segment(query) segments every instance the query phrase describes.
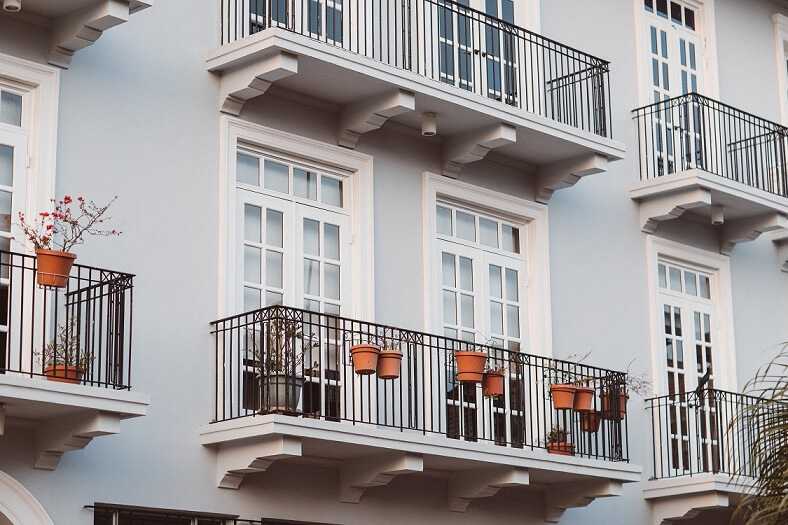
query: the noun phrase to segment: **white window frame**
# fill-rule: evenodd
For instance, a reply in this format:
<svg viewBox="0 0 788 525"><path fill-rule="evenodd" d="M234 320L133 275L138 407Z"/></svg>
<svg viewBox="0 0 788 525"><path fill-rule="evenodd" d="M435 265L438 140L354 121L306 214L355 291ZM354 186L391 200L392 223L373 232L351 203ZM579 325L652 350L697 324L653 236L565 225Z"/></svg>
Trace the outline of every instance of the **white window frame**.
<svg viewBox="0 0 788 525"><path fill-rule="evenodd" d="M436 207L441 198L464 205L472 210L487 211L495 216L501 216L519 227L523 241L520 246L526 265L526 280L524 284L522 305L526 310L526 326L521 326L522 342L521 352L540 355L552 356L551 308L549 282L548 207L544 205L428 172L423 172L423 197L424 228L423 232L424 274L430 284L424 287L425 325L435 333L443 334L443 324L440 314L440 308L433 308L441 299L440 257L438 253Z"/></svg>
<svg viewBox="0 0 788 525"><path fill-rule="evenodd" d="M700 66L699 70L702 77L703 95L719 100L719 86L715 18L715 0L673 0L695 10L697 14L696 19L696 31L701 39L702 45L700 51ZM650 14L645 11L643 0L633 0L636 31L638 86L640 106L645 106L652 103L652 90L646 88L651 77L651 58L645 44L646 39L649 35L648 20Z"/></svg>
<svg viewBox="0 0 788 525"><path fill-rule="evenodd" d="M239 278L236 274L236 238L243 233L236 231L236 154L239 143L255 144L264 150L281 154L307 164L313 164L348 173L344 207L350 214L351 233L350 257L351 277L349 299L343 309L342 316L374 321L374 259L373 242L374 226L372 157L358 152L249 122L234 117L222 116L220 124L222 138L220 153L219 190L220 214L218 272L218 310L219 318L242 313L238 311Z"/></svg>
<svg viewBox="0 0 788 525"><path fill-rule="evenodd" d="M668 395L667 376L664 372L664 326L662 305L658 280L658 264L660 259L671 261L702 271L710 275L710 293L716 312L712 340L717 342L714 345L714 376L715 388L722 390L735 390L737 385L731 285L730 259L726 256L650 235L646 236L649 295L650 327L652 355L652 381L656 395Z"/></svg>
<svg viewBox="0 0 788 525"><path fill-rule="evenodd" d="M788 56L788 17L778 13L774 13L772 17L774 28L775 45L778 80L781 114L781 122L784 126L788 124L788 70L787 66Z"/></svg>

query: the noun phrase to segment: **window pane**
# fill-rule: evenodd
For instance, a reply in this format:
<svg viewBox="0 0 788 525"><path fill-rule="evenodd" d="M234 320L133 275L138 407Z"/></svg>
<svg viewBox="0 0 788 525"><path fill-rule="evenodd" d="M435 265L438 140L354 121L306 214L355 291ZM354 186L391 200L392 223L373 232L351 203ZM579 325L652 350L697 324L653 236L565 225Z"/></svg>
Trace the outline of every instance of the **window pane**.
<svg viewBox="0 0 788 525"><path fill-rule="evenodd" d="M493 298L497 298L499 299L503 297L501 267L494 265L489 265L489 281L490 293Z"/></svg>
<svg viewBox="0 0 788 525"><path fill-rule="evenodd" d="M499 246L498 241L498 223L484 218L479 218L480 242L485 245L497 248Z"/></svg>
<svg viewBox="0 0 788 525"><path fill-rule="evenodd" d="M0 95L0 122L15 126L21 126L22 101L22 97L19 95L7 92L2 92Z"/></svg>
<svg viewBox="0 0 788 525"><path fill-rule="evenodd" d="M319 222L309 219L304 219L303 233L304 235L304 243L303 250L305 254L318 256L320 255L319 236Z"/></svg>
<svg viewBox="0 0 788 525"><path fill-rule="evenodd" d="M300 169L294 168L293 171L293 192L295 196L306 198L312 200L317 200L317 174Z"/></svg>
<svg viewBox="0 0 788 525"><path fill-rule="evenodd" d="M506 310L507 336L512 337L520 337L519 324L519 307L510 305L507 305Z"/></svg>
<svg viewBox="0 0 788 525"><path fill-rule="evenodd" d="M710 293L709 278L704 276L700 276L700 296L706 299L710 299Z"/></svg>
<svg viewBox="0 0 788 525"><path fill-rule="evenodd" d="M511 252L520 253L519 240L519 229L506 225L502 225L502 249Z"/></svg>
<svg viewBox="0 0 788 525"><path fill-rule="evenodd" d="M463 294L461 297L461 326L468 328L474 328L474 311L473 298L472 296Z"/></svg>
<svg viewBox="0 0 788 525"><path fill-rule="evenodd" d="M666 268L664 264L659 264L658 267L658 271L659 287L662 288L666 288L667 286Z"/></svg>
<svg viewBox="0 0 788 525"><path fill-rule="evenodd" d="M266 212L266 245L274 247L283 247L283 213L275 210L268 209Z"/></svg>
<svg viewBox="0 0 788 525"><path fill-rule="evenodd" d="M697 295L696 274L692 272L686 271L684 273L685 289L685 293L693 296Z"/></svg>
<svg viewBox="0 0 788 525"><path fill-rule="evenodd" d="M519 301L518 280L518 271L511 269L506 269L506 299L510 301Z"/></svg>
<svg viewBox="0 0 788 525"><path fill-rule="evenodd" d="M283 255L278 252L267 250L266 253L266 285L275 288L283 288Z"/></svg>
<svg viewBox="0 0 788 525"><path fill-rule="evenodd" d="M670 289L674 291L678 291L678 292L682 291L681 285L680 270L671 266L669 269L670 281Z"/></svg>
<svg viewBox="0 0 788 525"><path fill-rule="evenodd" d="M456 325L457 320L456 309L457 307L456 296L455 292L445 291L443 293L443 320L445 324Z"/></svg>
<svg viewBox="0 0 788 525"><path fill-rule="evenodd" d="M323 176L321 179L321 203L339 207L343 206L342 192L343 182L333 178Z"/></svg>
<svg viewBox="0 0 788 525"><path fill-rule="evenodd" d="M260 300L260 290L248 287L244 287L244 310L249 311L259 309L261 305Z"/></svg>
<svg viewBox="0 0 788 525"><path fill-rule="evenodd" d="M472 260L464 257L460 257L459 263L460 269L460 289L468 291L473 291L473 273Z"/></svg>
<svg viewBox="0 0 788 525"><path fill-rule="evenodd" d="M324 253L326 258L334 260L340 260L339 226L325 223L324 226Z"/></svg>
<svg viewBox="0 0 788 525"><path fill-rule="evenodd" d="M262 262L261 255L261 250L258 248L246 246L244 248L244 280L251 283L260 284L261 280L261 266Z"/></svg>
<svg viewBox="0 0 788 525"><path fill-rule="evenodd" d="M259 186L259 158L240 153L237 153L236 162L236 177L238 182Z"/></svg>
<svg viewBox="0 0 788 525"><path fill-rule="evenodd" d="M436 209L437 225L437 231L439 234L452 235L452 213L450 209L439 206L438 205Z"/></svg>
<svg viewBox="0 0 788 525"><path fill-rule="evenodd" d="M452 287L456 287L455 256L444 251L442 254L442 280L444 286Z"/></svg>
<svg viewBox="0 0 788 525"><path fill-rule="evenodd" d="M339 300L340 298L340 267L336 265L326 264L324 268L325 289L324 294L326 298L330 299Z"/></svg>
<svg viewBox="0 0 788 525"><path fill-rule="evenodd" d="M264 162L264 187L268 189L285 193L289 193L289 166L266 159Z"/></svg>
<svg viewBox="0 0 788 525"><path fill-rule="evenodd" d="M12 147L0 144L0 185L11 186L13 185L13 157L14 151Z"/></svg>
<svg viewBox="0 0 788 525"><path fill-rule="evenodd" d="M320 263L317 261L306 259L304 261L304 293L310 295L314 295L316 296L320 294Z"/></svg>
<svg viewBox="0 0 788 525"><path fill-rule="evenodd" d="M503 308L502 304L495 302L491 302L490 305L491 327L491 332L494 334L503 335Z"/></svg>
<svg viewBox="0 0 788 525"><path fill-rule="evenodd" d="M457 211L456 213L457 229L456 237L471 241L476 241L475 224L475 217L472 215Z"/></svg>

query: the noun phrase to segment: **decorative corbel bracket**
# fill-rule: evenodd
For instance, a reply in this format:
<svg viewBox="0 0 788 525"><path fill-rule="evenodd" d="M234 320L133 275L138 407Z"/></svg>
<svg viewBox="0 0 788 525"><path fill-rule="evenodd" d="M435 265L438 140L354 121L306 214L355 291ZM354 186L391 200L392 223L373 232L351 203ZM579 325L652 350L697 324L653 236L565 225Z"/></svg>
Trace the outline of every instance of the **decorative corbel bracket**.
<svg viewBox="0 0 788 525"><path fill-rule="evenodd" d="M722 226L720 242L720 252L729 256L736 244L757 239L762 233L788 229L788 216L777 212L764 215L727 222Z"/></svg>
<svg viewBox="0 0 788 525"><path fill-rule="evenodd" d="M340 468L339 484L340 488L340 501L347 503L359 503L361 497L368 488L386 485L397 475L408 473L423 472L423 460L421 455L405 452L392 455L388 455L345 461Z"/></svg>
<svg viewBox="0 0 788 525"><path fill-rule="evenodd" d="M222 72L221 76L220 95L221 112L237 116L239 115L244 104L250 99L264 94L273 82L294 74L298 72L298 57L291 53L283 51L276 52L262 59L229 71Z"/></svg>
<svg viewBox="0 0 788 525"><path fill-rule="evenodd" d="M596 153L590 154L547 165L540 169L537 181L537 201L546 205L555 191L573 186L584 176L595 174L606 171L608 160L606 156Z"/></svg>
<svg viewBox="0 0 788 525"><path fill-rule="evenodd" d="M456 512L465 512L471 502L475 499L493 496L503 487L527 486L529 482L529 470L521 467L498 467L489 469L471 470L454 474L450 479L448 491L449 501L449 510Z"/></svg>
<svg viewBox="0 0 788 525"><path fill-rule="evenodd" d="M273 438L260 442L246 443L236 446L228 446L219 449L217 453L217 487L237 490L246 475L265 471L275 461L292 457L298 457L302 455L301 439L297 437L283 436L273 436Z"/></svg>
<svg viewBox="0 0 788 525"><path fill-rule="evenodd" d="M640 201L639 205L641 226L643 232L653 234L660 222L677 218L687 211L694 208L711 206L711 191L705 188L695 187L658 196Z"/></svg>
<svg viewBox="0 0 788 525"><path fill-rule="evenodd" d="M82 449L86 447L94 437L116 434L120 432L120 418L118 414L102 412L97 412L92 415L74 420L70 418L59 418L48 423L37 432L38 447L34 467L38 469L55 470L61 459L64 452Z"/></svg>
<svg viewBox="0 0 788 525"><path fill-rule="evenodd" d="M396 90L343 108L339 119L338 144L351 149L355 147L361 134L379 129L388 119L400 114L415 110L415 93L402 89Z"/></svg>
<svg viewBox="0 0 788 525"><path fill-rule="evenodd" d="M443 175L453 178L457 178L462 167L466 164L483 159L491 149L496 148L516 142L516 127L506 123L499 123L482 129L475 130L455 136L448 140L443 151Z"/></svg>
<svg viewBox="0 0 788 525"><path fill-rule="evenodd" d="M544 498L545 504L545 522L557 524L567 509L587 506L596 499L602 497L621 496L623 492L623 483L619 481L607 480L602 481L559 485L560 489L553 488L545 492Z"/></svg>

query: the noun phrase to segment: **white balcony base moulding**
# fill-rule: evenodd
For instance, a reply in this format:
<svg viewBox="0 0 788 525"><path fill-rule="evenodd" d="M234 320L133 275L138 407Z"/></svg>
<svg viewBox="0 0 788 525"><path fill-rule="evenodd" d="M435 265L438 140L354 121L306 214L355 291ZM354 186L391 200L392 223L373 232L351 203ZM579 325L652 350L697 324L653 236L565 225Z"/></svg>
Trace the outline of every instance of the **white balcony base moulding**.
<svg viewBox="0 0 788 525"><path fill-rule="evenodd" d="M653 525L671 525L696 517L704 511L733 509L743 494L747 493L751 490L749 481L755 481L748 477L743 480L734 480L730 475L708 473L691 476L686 476L648 481L643 490L643 497L650 502L652 507Z"/></svg>
<svg viewBox="0 0 788 525"><path fill-rule="evenodd" d="M699 169L693 169L639 182L630 186L630 197L639 202L641 226L643 232L653 234L661 222L681 218L711 225L712 204L722 206L724 223L714 227L719 232L720 252L729 256L736 244L756 239L763 233L788 231L788 199Z"/></svg>
<svg viewBox="0 0 788 525"><path fill-rule="evenodd" d="M35 435L35 469L55 470L64 452L85 448L95 437L120 433L120 420L146 415L150 397L146 394L81 385L75 385L48 381L44 378L19 376L12 373L0 374L0 401L4 406L6 414L5 430L7 434L16 427L33 428Z"/></svg>
<svg viewBox="0 0 788 525"><path fill-rule="evenodd" d="M336 467L339 471L338 497L342 502L359 503L367 489L387 485L395 476L428 474L448 478L447 509L463 513L474 499L494 496L503 487L526 487L545 492L545 520L555 523L567 508L589 505L594 498L620 495L623 483L639 481L642 468L631 464L552 455L543 450L517 449L482 443L473 443L414 432L402 432L366 424L358 425L273 414L243 418L205 425L199 428L201 444L216 450L216 483L220 488L238 489L246 475L263 472L277 461Z"/></svg>

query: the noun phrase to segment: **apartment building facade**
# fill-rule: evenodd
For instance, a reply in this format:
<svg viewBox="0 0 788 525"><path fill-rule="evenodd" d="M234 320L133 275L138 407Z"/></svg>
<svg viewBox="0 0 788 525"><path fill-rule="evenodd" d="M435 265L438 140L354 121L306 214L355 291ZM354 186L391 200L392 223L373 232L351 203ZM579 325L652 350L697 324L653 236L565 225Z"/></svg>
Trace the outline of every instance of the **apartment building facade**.
<svg viewBox="0 0 788 525"><path fill-rule="evenodd" d="M756 401L742 394L744 385L788 337L788 3L774 0L485 0L224 0L191 2L184 0L4 0L0 18L0 210L9 219L0 237L0 524L465 523L724 523L758 468L737 479L758 421L727 430L732 417ZM38 259L19 241L18 212L35 215L66 194L108 203L118 237L86 239L64 288L38 285ZM40 350L73 320L66 337L91 359L77 385L48 380ZM502 393L493 395L488 384L461 381L458 352L482 351L488 372L502 371ZM393 373L358 374L361 356L350 349L367 344L403 354ZM553 385L592 388L590 408L559 408ZM565 456L547 451L568 432Z"/></svg>

